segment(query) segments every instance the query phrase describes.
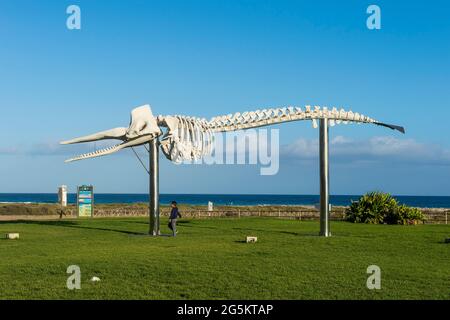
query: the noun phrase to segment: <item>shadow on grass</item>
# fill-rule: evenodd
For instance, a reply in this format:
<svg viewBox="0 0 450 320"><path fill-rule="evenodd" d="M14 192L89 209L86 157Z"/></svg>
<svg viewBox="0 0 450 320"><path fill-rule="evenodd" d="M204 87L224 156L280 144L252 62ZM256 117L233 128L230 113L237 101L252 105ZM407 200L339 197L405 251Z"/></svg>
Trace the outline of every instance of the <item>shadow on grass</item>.
<svg viewBox="0 0 450 320"><path fill-rule="evenodd" d="M147 225L150 223L147 221L136 221L120 220L120 222L134 224L143 224ZM189 224L192 222L188 220L178 220L177 223L177 225L184 225ZM166 222L168 222L168 220L162 219L163 223Z"/></svg>
<svg viewBox="0 0 450 320"><path fill-rule="evenodd" d="M311 232L295 232L279 230L262 229L242 228L231 228L234 230L239 230L249 232L259 232L263 233L268 232L275 233L286 234L295 236L299 236L314 237L319 236L319 232L315 233Z"/></svg>
<svg viewBox="0 0 450 320"><path fill-rule="evenodd" d="M77 223L78 222L66 220L40 220L42 221L34 220L12 220L10 221L0 221L0 225L5 224L16 224L18 223L23 224L38 225L51 226L71 228L91 230L102 231L106 231L126 234L131 235L146 235L146 233L123 230L108 228L98 227L82 226Z"/></svg>
<svg viewBox="0 0 450 320"><path fill-rule="evenodd" d="M150 235L149 233L140 233L136 234L130 234L131 237L147 237L151 238L166 237L173 237L172 234L161 234L157 236Z"/></svg>
<svg viewBox="0 0 450 320"><path fill-rule="evenodd" d="M177 225L180 224L182 225L189 224L192 222L189 220L177 220Z"/></svg>
<svg viewBox="0 0 450 320"><path fill-rule="evenodd" d="M206 226L197 224L195 225L190 225L191 223L191 221L177 221L177 225L182 225L184 227L196 228L201 229L210 229L215 230L222 229L218 227Z"/></svg>

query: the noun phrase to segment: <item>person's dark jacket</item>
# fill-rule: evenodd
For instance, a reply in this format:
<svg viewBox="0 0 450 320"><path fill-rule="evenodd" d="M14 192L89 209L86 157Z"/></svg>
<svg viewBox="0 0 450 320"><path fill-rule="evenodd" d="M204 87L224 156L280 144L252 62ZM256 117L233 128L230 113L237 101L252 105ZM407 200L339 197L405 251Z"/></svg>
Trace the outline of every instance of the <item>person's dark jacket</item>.
<svg viewBox="0 0 450 320"><path fill-rule="evenodd" d="M179 212L177 207L175 207L171 209L171 211L169 219L177 219L179 216L181 219L181 214Z"/></svg>

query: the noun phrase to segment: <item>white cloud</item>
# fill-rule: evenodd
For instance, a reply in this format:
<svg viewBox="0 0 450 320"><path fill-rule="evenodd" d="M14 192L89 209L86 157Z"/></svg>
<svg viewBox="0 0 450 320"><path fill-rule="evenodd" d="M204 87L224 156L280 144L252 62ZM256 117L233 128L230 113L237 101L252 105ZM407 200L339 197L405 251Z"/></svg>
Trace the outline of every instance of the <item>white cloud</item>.
<svg viewBox="0 0 450 320"><path fill-rule="evenodd" d="M401 139L390 136L380 136L367 139L354 139L342 136L335 136L330 141L330 155L334 161L350 163L359 162L371 162L388 163L397 162L407 164L434 165L450 165L450 150L438 145L419 142L413 139ZM92 151L110 146L115 143L110 141L101 141L96 143L78 144L66 146L62 146L56 143L44 143L32 144L27 146L11 147L0 147L0 155L9 155L42 156L57 155L72 156ZM297 161L314 160L318 158L318 139L310 139L300 138L292 143L280 146L280 155L281 161ZM246 150L236 150L240 153L252 152L256 145L250 144ZM246 136L238 136L238 141L237 145L245 145L242 140ZM229 147L230 141L226 140L225 147ZM138 152L143 151L138 149Z"/></svg>
<svg viewBox="0 0 450 320"><path fill-rule="evenodd" d="M0 155L4 155L17 154L19 153L19 149L14 147L0 147Z"/></svg>
<svg viewBox="0 0 450 320"><path fill-rule="evenodd" d="M28 145L23 145L15 147L0 147L0 155L17 155L34 156L57 155L74 155L91 152L100 149L105 148L110 146L115 143L105 141L101 141L96 143L76 144L70 145L61 145L57 143L51 142L30 144Z"/></svg>
<svg viewBox="0 0 450 320"><path fill-rule="evenodd" d="M333 159L349 162L364 161L397 162L421 164L450 165L450 150L437 145L427 144L419 142L413 139L400 139L388 136L381 136L363 140L356 140L341 136L336 136L330 142L330 154ZM318 158L318 139L304 139L302 138L290 144L282 146L280 154L282 158L293 160L304 160Z"/></svg>

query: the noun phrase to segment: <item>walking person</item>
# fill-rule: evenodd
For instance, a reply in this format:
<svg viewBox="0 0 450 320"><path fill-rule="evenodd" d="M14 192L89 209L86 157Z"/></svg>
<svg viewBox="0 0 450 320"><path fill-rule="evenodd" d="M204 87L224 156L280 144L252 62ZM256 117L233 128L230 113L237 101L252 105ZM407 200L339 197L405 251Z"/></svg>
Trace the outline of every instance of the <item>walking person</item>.
<svg viewBox="0 0 450 320"><path fill-rule="evenodd" d="M62 219L63 215L66 216L66 210L63 208L61 207L57 209L57 213L59 214L59 218Z"/></svg>
<svg viewBox="0 0 450 320"><path fill-rule="evenodd" d="M172 230L173 236L175 237L177 233L176 226L177 221L178 217L181 218L181 214L179 212L176 201L172 201L171 204L172 209L170 214L168 227Z"/></svg>

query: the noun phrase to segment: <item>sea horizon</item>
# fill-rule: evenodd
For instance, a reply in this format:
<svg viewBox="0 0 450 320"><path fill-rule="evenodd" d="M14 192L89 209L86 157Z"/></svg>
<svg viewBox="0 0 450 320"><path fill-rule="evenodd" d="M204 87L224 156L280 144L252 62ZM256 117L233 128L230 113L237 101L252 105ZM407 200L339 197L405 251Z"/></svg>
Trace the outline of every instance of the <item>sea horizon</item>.
<svg viewBox="0 0 450 320"><path fill-rule="evenodd" d="M319 203L319 194L218 194L196 193L191 194L173 193L162 193L160 196L160 204L169 204L173 199L182 204L199 205L207 205L209 201L216 205L225 205L246 206L257 205L261 206L268 205L314 205ZM429 208L450 208L450 196L392 195L402 204L416 207ZM0 193L0 203L55 203L59 200L56 193ZM94 193L94 202L100 204L107 204L122 203L127 204L148 202L148 193ZM352 201L357 201L361 195L330 195L330 204L337 206L346 206L350 205ZM68 193L68 204L76 204L76 193Z"/></svg>

